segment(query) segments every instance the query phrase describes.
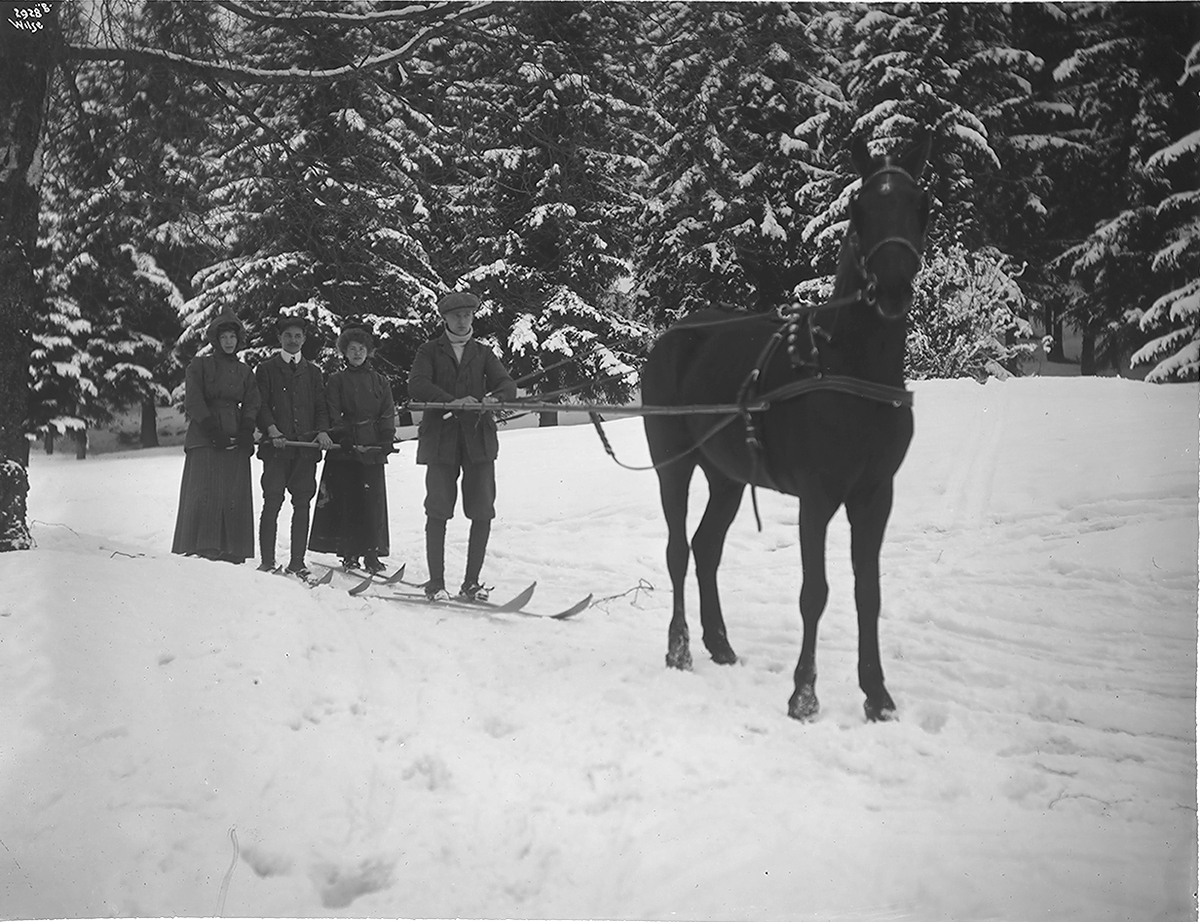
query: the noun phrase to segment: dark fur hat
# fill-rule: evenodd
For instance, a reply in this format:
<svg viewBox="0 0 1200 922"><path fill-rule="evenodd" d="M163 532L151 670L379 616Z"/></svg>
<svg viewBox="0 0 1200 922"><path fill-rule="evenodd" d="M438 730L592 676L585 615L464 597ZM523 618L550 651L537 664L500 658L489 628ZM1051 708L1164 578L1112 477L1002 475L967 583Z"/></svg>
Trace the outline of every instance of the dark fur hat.
<svg viewBox="0 0 1200 922"><path fill-rule="evenodd" d="M306 335L310 332L309 323L304 316L280 314L276 319L274 323L274 329L277 335L283 333L287 328L297 327Z"/></svg>
<svg viewBox="0 0 1200 922"><path fill-rule="evenodd" d="M247 341L245 328L241 321L230 311L225 311L211 321L207 329L206 336L207 341L219 352L219 336L222 331L229 330L236 332L238 339L236 349L239 351L245 347Z"/></svg>
<svg viewBox="0 0 1200 922"><path fill-rule="evenodd" d="M364 345L367 349L369 354L374 351L374 345L372 336L367 330L360 328L348 328L339 335L337 342L337 349L340 354L345 355L349 344L356 342Z"/></svg>

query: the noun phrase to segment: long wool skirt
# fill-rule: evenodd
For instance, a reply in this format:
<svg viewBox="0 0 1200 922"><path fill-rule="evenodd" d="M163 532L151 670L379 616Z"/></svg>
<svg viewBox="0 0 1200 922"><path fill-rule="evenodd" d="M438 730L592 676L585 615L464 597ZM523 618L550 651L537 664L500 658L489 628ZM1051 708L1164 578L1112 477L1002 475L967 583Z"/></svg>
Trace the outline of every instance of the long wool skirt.
<svg viewBox="0 0 1200 922"><path fill-rule="evenodd" d="M380 558L388 556L390 540L384 464L362 464L355 460L342 460L327 457L324 464L313 515L308 547L311 551L337 554L342 557L359 557L373 553Z"/></svg>
<svg viewBox="0 0 1200 922"><path fill-rule="evenodd" d="M186 451L172 553L245 560L255 555L250 453L244 449L219 450L209 447L197 447Z"/></svg>

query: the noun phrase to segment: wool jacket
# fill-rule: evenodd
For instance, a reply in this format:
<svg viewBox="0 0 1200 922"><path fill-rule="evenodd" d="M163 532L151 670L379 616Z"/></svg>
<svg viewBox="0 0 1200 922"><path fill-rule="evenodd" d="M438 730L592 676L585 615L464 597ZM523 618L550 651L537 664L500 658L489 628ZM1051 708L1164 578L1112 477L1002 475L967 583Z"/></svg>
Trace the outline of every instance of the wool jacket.
<svg viewBox="0 0 1200 922"><path fill-rule="evenodd" d="M273 424L286 439L294 441L312 441L318 432L329 432L330 425L323 375L318 367L305 358L294 364L286 362L279 353L256 366L255 375L262 401L257 420L258 426L265 435ZM269 451L275 457L289 457L302 449L292 448L276 449L265 441L260 450L260 456Z"/></svg>
<svg viewBox="0 0 1200 922"><path fill-rule="evenodd" d="M202 427L202 421L211 416L216 416L221 431L232 438L243 428L252 428L260 405L260 398L255 378L249 366L234 356L205 355L194 358L186 370L184 407L189 424L184 443L185 451L199 447L208 447L212 444Z"/></svg>
<svg viewBox="0 0 1200 922"><path fill-rule="evenodd" d="M365 464L383 464L392 448L396 427L396 411L390 384L384 376L372 368L369 360L356 367L348 364L345 368L331 376L326 387L326 401L331 437L340 442L349 436L357 446L374 445L384 447L382 451L350 452L348 456Z"/></svg>
<svg viewBox="0 0 1200 922"><path fill-rule="evenodd" d="M418 351L410 372L408 384L410 399L423 402L447 402L469 396L482 400L488 394L507 401L516 397L516 386L509 374L490 348L473 339L465 344L460 362L448 337L444 331L439 337L422 345ZM461 433L464 461L475 464L495 460L499 452L496 422L491 412L456 411L447 419L444 411L427 411L423 413L418 432L417 464L454 464L458 462L458 441Z"/></svg>

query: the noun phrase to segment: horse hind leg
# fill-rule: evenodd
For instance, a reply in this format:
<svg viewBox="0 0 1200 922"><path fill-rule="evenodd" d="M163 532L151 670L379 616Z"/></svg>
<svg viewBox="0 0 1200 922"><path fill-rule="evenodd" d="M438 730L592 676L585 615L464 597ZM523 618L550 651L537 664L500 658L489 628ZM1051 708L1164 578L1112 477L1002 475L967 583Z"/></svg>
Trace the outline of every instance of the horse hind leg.
<svg viewBox="0 0 1200 922"><path fill-rule="evenodd" d="M690 640L685 611L685 586L689 557L689 548L686 532L686 519L689 488L695 462L689 458L676 461L658 469L661 502L668 530L666 560L672 587L672 614L668 631L668 647L665 664L672 669L691 670Z"/></svg>
<svg viewBox="0 0 1200 922"><path fill-rule="evenodd" d="M702 465L709 483L709 499L700 523L693 537L692 552L695 558L697 580L699 588L703 643L714 661L723 665L737 663L737 656L729 643L718 591L717 572L722 555L726 535L739 508L746 485L730 479L707 465Z"/></svg>

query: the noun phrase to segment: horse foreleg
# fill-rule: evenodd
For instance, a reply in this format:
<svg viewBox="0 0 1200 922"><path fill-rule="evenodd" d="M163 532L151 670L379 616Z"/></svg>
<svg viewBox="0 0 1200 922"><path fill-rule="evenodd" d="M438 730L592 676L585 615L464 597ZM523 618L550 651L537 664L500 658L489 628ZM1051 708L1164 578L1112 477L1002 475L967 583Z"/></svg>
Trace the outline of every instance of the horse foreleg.
<svg viewBox="0 0 1200 922"><path fill-rule="evenodd" d="M794 691L789 701L788 712L791 717L804 721L815 720L819 710L819 703L815 691L817 672L815 659L818 625L828 598L825 552L827 527L837 506L820 495L802 497L800 512L800 540L803 577L799 603L803 626L802 648L794 675Z"/></svg>
<svg viewBox="0 0 1200 922"><path fill-rule="evenodd" d="M668 530L666 561L672 585L672 613L668 633L667 667L690 671L692 667L689 632L685 612L685 585L690 551L686 533L686 519L689 485L695 465L679 461L658 470L660 495Z"/></svg>
<svg viewBox="0 0 1200 922"><path fill-rule="evenodd" d="M732 480L716 471L705 468L709 484L709 500L692 542L692 551L695 558L697 579L699 590L703 643L715 662L722 664L736 664L737 656L729 644L717 586L717 572L721 558L726 534L739 508L745 485Z"/></svg>
<svg viewBox="0 0 1200 922"><path fill-rule="evenodd" d="M893 497L892 484L889 480L862 496L851 497L847 502L847 516L851 526L851 553L855 582L855 597L858 621L858 671L860 687L866 696L864 706L866 718L871 721L889 720L895 717L896 705L885 687L878 637L878 624L881 602L879 556Z"/></svg>

